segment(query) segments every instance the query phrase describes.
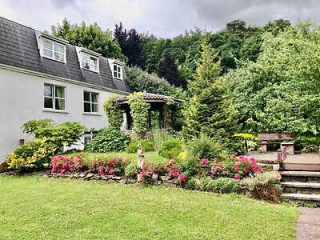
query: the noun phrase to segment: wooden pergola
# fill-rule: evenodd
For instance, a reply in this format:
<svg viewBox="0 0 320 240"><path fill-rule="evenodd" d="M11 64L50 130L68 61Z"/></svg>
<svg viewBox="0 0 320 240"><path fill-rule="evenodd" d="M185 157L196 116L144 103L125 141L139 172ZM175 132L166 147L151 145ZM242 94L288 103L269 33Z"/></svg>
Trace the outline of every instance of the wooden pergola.
<svg viewBox="0 0 320 240"><path fill-rule="evenodd" d="M176 108L177 106L183 103L183 101L166 95L148 93L144 93L144 100L150 104L148 119L150 129L154 128L165 129L172 129L172 113ZM116 100L116 104L119 104L124 113L125 129L130 131L132 128L132 118L130 112L130 107L128 103L128 100L126 96L119 96Z"/></svg>

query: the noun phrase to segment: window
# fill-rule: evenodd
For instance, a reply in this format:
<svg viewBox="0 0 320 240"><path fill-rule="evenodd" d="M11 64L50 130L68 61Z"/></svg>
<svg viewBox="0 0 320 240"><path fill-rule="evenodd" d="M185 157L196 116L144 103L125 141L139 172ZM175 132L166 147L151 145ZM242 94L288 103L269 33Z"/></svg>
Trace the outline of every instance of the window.
<svg viewBox="0 0 320 240"><path fill-rule="evenodd" d="M98 58L82 52L81 54L82 54L81 64L82 68L97 72L98 72Z"/></svg>
<svg viewBox="0 0 320 240"><path fill-rule="evenodd" d="M98 93L96 93L84 91L84 112L89 113L97 113L98 111Z"/></svg>
<svg viewBox="0 0 320 240"><path fill-rule="evenodd" d="M84 145L86 145L94 138L97 133L98 132L93 130L89 132L86 132L84 135Z"/></svg>
<svg viewBox="0 0 320 240"><path fill-rule="evenodd" d="M43 39L43 56L47 58L53 59L61 62L65 62L65 45L52 41L47 39Z"/></svg>
<svg viewBox="0 0 320 240"><path fill-rule="evenodd" d="M65 110L65 88L60 86L57 86L49 84L45 84L44 87L44 108L47 109L61 110Z"/></svg>
<svg viewBox="0 0 320 240"><path fill-rule="evenodd" d="M121 66L117 64L113 64L113 77L119 79L121 79L122 81L123 77L122 66Z"/></svg>

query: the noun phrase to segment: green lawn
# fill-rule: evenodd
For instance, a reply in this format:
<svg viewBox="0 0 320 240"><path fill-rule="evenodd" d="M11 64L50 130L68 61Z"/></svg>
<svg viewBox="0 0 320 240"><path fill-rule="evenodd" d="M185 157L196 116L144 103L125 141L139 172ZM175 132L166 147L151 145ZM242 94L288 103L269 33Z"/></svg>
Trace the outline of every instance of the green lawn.
<svg viewBox="0 0 320 240"><path fill-rule="evenodd" d="M0 239L157 239L294 239L297 214L297 208L287 205L279 205L256 201L242 196L232 195L220 195L208 193L157 187L146 187L135 185L112 184L103 182L60 179L49 179L42 177L0 177Z"/></svg>

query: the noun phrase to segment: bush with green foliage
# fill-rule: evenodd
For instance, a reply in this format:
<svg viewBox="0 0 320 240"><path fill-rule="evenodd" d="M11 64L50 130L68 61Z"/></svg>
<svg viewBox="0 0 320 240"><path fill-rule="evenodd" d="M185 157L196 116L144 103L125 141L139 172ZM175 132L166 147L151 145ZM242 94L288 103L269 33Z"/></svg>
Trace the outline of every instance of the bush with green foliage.
<svg viewBox="0 0 320 240"><path fill-rule="evenodd" d="M202 158L206 158L210 160L217 159L222 160L227 159L228 155L228 151L226 149L221 143L216 140L214 140L202 134L199 138L196 138L190 141L187 146L188 150L188 154L189 156L197 161L201 159Z"/></svg>
<svg viewBox="0 0 320 240"><path fill-rule="evenodd" d="M130 111L132 118L133 122L133 126L132 128L136 133L138 137L138 138L142 138L149 129L148 120L149 111L150 107L150 104L145 101L144 98L144 94L141 92L135 92L137 93L130 94L128 97L128 102L130 107Z"/></svg>
<svg viewBox="0 0 320 240"><path fill-rule="evenodd" d="M140 169L136 163L131 163L126 167L125 172L125 176L128 177L135 177L140 173Z"/></svg>
<svg viewBox="0 0 320 240"><path fill-rule="evenodd" d="M78 140L79 140L86 130L86 128L77 122L65 122L58 125L54 125L52 120L48 119L41 120L32 120L26 123L22 127L24 133L32 134L37 138L42 139L46 139L46 142L56 146L55 154L63 145L70 146Z"/></svg>
<svg viewBox="0 0 320 240"><path fill-rule="evenodd" d="M56 146L48 142L44 139L36 139L19 146L16 150L10 153L6 161L10 169L24 170L28 168L34 168L41 167L42 164L50 161L49 156L53 155L56 149Z"/></svg>
<svg viewBox="0 0 320 240"><path fill-rule="evenodd" d="M120 129L110 127L102 130L98 133L96 135L92 140L92 141L88 143L86 147L89 151L102 153L105 152L109 152L116 151L114 152L122 151L127 147L129 143L129 139L127 135L120 131Z"/></svg>
<svg viewBox="0 0 320 240"><path fill-rule="evenodd" d="M276 202L280 201L281 189L280 184L279 186L280 180L280 176L279 176L274 172L264 172L262 173L256 174L250 177L246 178L241 181L241 184L250 196L256 199L266 200L267 201Z"/></svg>
<svg viewBox="0 0 320 240"><path fill-rule="evenodd" d="M120 107L115 103L116 97L114 96L110 96L104 101L103 106L104 109L107 115L109 124L110 124L110 127L119 128L119 130L123 121L123 116Z"/></svg>
<svg viewBox="0 0 320 240"><path fill-rule="evenodd" d="M130 67L132 68L127 67L126 69L127 79L126 81L130 88L134 91L141 92L146 91L150 93L160 94L167 95L177 98L182 99L186 99L186 95L184 91L181 89L169 84L165 79L161 78L160 78L155 74L150 74L137 67Z"/></svg>
<svg viewBox="0 0 320 240"><path fill-rule="evenodd" d="M131 153L137 153L137 151L139 147L139 145L141 145L144 152L150 152L154 151L154 149L153 142L149 140L131 140L126 150L126 152Z"/></svg>
<svg viewBox="0 0 320 240"><path fill-rule="evenodd" d="M182 145L180 140L173 138L171 138L164 142L159 152L159 155L166 158L170 159L176 157L178 157L179 154L182 150Z"/></svg>
<svg viewBox="0 0 320 240"><path fill-rule="evenodd" d="M241 190L240 186L239 181L236 180L231 178L223 178L213 179L210 177L203 177L201 178L196 180L195 184L195 188L198 190L205 191L220 193L239 193Z"/></svg>

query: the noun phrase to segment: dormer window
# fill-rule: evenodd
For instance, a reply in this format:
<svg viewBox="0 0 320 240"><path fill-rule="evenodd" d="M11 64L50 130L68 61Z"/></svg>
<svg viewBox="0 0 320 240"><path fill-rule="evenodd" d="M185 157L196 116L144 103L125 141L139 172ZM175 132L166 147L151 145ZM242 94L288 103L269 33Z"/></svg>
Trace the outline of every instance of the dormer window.
<svg viewBox="0 0 320 240"><path fill-rule="evenodd" d="M123 67L121 65L114 63L113 64L113 77L118 79L123 80Z"/></svg>
<svg viewBox="0 0 320 240"><path fill-rule="evenodd" d="M43 56L60 62L65 62L65 48L66 46L57 42L44 38L43 41Z"/></svg>
<svg viewBox="0 0 320 240"><path fill-rule="evenodd" d="M88 70L96 72L98 72L98 58L90 55L84 52L81 52L81 67Z"/></svg>

